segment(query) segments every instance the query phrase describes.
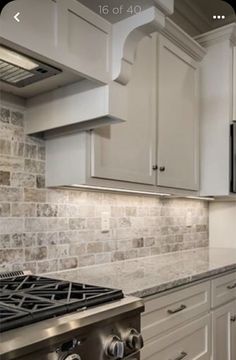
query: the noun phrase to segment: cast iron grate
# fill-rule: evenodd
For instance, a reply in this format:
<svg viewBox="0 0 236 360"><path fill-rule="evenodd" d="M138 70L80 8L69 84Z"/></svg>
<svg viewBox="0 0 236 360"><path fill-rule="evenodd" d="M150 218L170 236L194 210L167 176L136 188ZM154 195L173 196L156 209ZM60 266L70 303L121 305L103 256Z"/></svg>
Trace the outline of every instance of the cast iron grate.
<svg viewBox="0 0 236 360"><path fill-rule="evenodd" d="M26 276L25 275L23 276L15 276L10 278L4 279L0 279L0 290L20 291L24 290L37 288L43 286L50 284L55 284L55 279L53 279L37 276L30 275Z"/></svg>
<svg viewBox="0 0 236 360"><path fill-rule="evenodd" d="M123 294L121 290L116 290L108 288L59 280L31 275L17 276L6 279L0 279L0 306L2 309L3 316L0 316L0 332L1 332L31 323L54 317L74 311L84 309L93 306L98 305L123 298ZM9 313L6 312L9 307Z"/></svg>

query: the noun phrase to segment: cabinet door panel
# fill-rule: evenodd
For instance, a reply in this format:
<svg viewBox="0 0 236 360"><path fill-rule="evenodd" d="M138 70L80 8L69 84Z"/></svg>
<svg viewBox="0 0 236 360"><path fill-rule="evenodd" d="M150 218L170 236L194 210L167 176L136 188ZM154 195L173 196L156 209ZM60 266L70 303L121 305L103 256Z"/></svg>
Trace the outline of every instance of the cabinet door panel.
<svg viewBox="0 0 236 360"><path fill-rule="evenodd" d="M235 335L235 322L232 321L232 316L236 315L236 302L234 301L219 308L213 312L213 360L235 360L235 338L232 336Z"/></svg>
<svg viewBox="0 0 236 360"><path fill-rule="evenodd" d="M155 108L153 104L153 94L155 86L155 81L153 75L155 72L155 50L153 46L153 38L147 37L140 42L137 52L137 57L132 72L132 78L128 85L128 122L119 124L94 130L92 137L92 164L91 175L94 177L148 184L155 184L155 173L152 169L152 165L156 163L155 156L155 120Z"/></svg>
<svg viewBox="0 0 236 360"><path fill-rule="evenodd" d="M158 179L158 185L163 186L193 190L199 190L199 139L198 116L198 69L195 61L165 38L160 36L158 50L158 66L159 70L158 75L158 161L159 168ZM160 171L162 167L166 167L164 171Z"/></svg>

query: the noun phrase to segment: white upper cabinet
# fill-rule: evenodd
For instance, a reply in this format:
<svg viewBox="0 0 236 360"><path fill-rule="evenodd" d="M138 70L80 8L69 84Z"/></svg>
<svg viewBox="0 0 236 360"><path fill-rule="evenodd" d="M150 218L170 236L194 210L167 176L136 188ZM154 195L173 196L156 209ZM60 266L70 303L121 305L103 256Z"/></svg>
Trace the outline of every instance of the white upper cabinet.
<svg viewBox="0 0 236 360"><path fill-rule="evenodd" d="M126 108L127 122L92 130L87 136L77 135L65 137L61 140L53 139L48 139L48 182L48 186L77 184L108 187L125 189L178 194L195 194L199 189L199 128L198 105L199 100L198 85L198 72L199 62L206 53L203 48L169 20L166 20L166 28L161 33L156 33L146 37L139 43L132 71L131 80L124 87L126 94L124 105L119 97L114 97L114 101L119 103L119 108ZM78 159L87 166L74 171L73 179L68 175L64 175L63 183L56 183L61 176L54 177L53 173L57 173L58 169L51 170L56 162L62 165L65 161L65 150L68 154L70 147L72 153L78 155ZM83 142L84 152L74 149L79 141ZM62 170L64 174L68 174L68 169ZM62 158L58 157L61 152ZM59 151L62 147L64 151Z"/></svg>
<svg viewBox="0 0 236 360"><path fill-rule="evenodd" d="M127 123L109 128L103 128L94 131L92 145L92 176L99 178L127 181L135 183L152 184L161 187L194 191L199 190L199 118L198 114L199 102L198 75L199 61L204 54L204 50L186 34L171 22L166 20L167 27L163 35L157 33L144 40L139 44L131 80L127 87L129 111L127 117ZM171 40L167 39L172 34Z"/></svg>
<svg viewBox="0 0 236 360"><path fill-rule="evenodd" d="M228 196L230 192L230 125L236 118L236 39L236 24L230 24L197 37L197 41L207 49L207 53L200 66L200 91L201 97L200 102L201 136L201 195L208 196Z"/></svg>
<svg viewBox="0 0 236 360"><path fill-rule="evenodd" d="M199 100L198 79L198 68L199 64L191 57L167 39L161 36L158 40L158 44L157 101L157 121L158 125L157 134L158 152L157 156L158 174L158 185L168 187L195 190L199 190L199 128L198 105Z"/></svg>

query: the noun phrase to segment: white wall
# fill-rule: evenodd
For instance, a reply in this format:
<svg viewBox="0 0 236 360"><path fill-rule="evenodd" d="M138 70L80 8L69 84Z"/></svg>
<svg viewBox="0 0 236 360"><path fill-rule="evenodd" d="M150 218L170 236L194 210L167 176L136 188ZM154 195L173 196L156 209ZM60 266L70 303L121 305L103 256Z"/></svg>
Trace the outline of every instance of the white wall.
<svg viewBox="0 0 236 360"><path fill-rule="evenodd" d="M236 248L236 202L215 202L210 204L209 221L209 231L210 247L228 247L226 248L232 247Z"/></svg>

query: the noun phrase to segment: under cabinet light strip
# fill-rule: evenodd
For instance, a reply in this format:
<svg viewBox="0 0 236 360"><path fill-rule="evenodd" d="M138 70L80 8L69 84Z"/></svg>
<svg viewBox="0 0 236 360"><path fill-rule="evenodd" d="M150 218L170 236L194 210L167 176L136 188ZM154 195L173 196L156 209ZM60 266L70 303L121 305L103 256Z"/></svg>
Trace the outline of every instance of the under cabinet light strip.
<svg viewBox="0 0 236 360"><path fill-rule="evenodd" d="M163 193L159 193L143 191L139 191L123 189L111 188L103 187L88 185L81 185L73 184L72 187L74 187L86 189L91 189L105 191L109 191L123 193L132 193L136 194L153 195L166 197L170 197L173 195L171 194Z"/></svg>
<svg viewBox="0 0 236 360"><path fill-rule="evenodd" d="M196 196L185 196L185 198L196 200L202 200L209 201L213 201L216 199L213 197L204 197L198 196L200 197Z"/></svg>
<svg viewBox="0 0 236 360"><path fill-rule="evenodd" d="M129 194L130 193L138 195L147 195L163 197L171 197L177 199L185 198L195 200L209 201L213 201L216 199L212 197L204 197L192 196L186 195L188 196L183 196L167 193L160 193L144 191L139 191L123 189L111 188L98 186L88 185L81 185L73 184L69 187L81 188L82 189L92 190L107 191L121 193L125 193ZM65 187L68 188L68 186Z"/></svg>

